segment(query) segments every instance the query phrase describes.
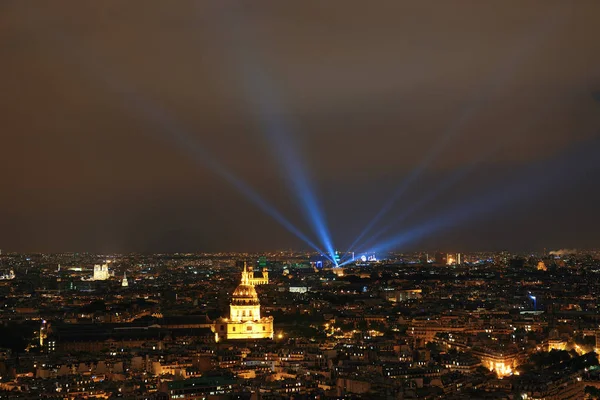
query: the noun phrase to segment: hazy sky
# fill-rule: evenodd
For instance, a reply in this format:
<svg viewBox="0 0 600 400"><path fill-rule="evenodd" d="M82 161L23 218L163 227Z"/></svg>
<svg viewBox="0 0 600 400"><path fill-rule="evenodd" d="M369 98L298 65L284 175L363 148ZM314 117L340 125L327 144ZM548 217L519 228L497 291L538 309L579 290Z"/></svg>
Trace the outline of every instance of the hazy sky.
<svg viewBox="0 0 600 400"><path fill-rule="evenodd" d="M6 251L183 251L305 249L306 245L257 207L224 177L225 169L245 182L316 242L291 186L295 185L277 154L271 135L280 135L296 152L320 202L336 248L346 248L410 175L413 181L373 229L389 226L382 239L452 215L451 221L405 245L407 249L533 249L564 247L599 247L600 162L598 138L600 126L600 50L600 1L522 1L287 1L34 1L4 0L0 5L0 220L0 248ZM393 222L403 211L411 210L407 220Z"/></svg>

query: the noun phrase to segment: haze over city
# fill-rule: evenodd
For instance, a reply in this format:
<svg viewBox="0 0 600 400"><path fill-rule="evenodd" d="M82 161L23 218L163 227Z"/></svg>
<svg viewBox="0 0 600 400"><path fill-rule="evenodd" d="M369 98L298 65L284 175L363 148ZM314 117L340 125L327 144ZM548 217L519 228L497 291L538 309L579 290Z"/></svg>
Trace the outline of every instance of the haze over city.
<svg viewBox="0 0 600 400"><path fill-rule="evenodd" d="M3 137L0 176L4 194L0 199L0 211L5 228L0 233L2 249L29 252L80 251L127 252L310 249L224 175L235 176L315 243L321 240L305 214L308 187L334 247L345 250L384 207L391 204L369 234L389 225L379 241L472 209L481 210L445 223L392 250L429 250L459 248L466 250L593 248L598 244L598 130L600 126L600 54L597 49L599 3L592 1L564 2L379 2L365 13L364 2L188 2L72 2L28 4L11 0L2 5L3 44L0 48L3 94L0 98ZM308 185L300 187L298 170Z"/></svg>

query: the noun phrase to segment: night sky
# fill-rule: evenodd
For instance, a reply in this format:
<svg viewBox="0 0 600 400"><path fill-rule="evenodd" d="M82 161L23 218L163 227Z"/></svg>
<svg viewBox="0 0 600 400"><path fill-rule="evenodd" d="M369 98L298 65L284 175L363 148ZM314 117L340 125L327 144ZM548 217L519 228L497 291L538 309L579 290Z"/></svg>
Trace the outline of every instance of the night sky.
<svg viewBox="0 0 600 400"><path fill-rule="evenodd" d="M4 0L0 5L0 221L0 248L4 251L43 252L79 251L131 252L310 249L249 200L225 175L238 177L317 243L293 188L297 182L285 167L290 158L281 147L293 149L325 216L334 247L344 250L408 179L406 188L372 230L388 227L381 240L421 226L434 226L400 246L399 250L531 250L600 247L600 22L599 0L429 1L225 1L38 1Z"/></svg>

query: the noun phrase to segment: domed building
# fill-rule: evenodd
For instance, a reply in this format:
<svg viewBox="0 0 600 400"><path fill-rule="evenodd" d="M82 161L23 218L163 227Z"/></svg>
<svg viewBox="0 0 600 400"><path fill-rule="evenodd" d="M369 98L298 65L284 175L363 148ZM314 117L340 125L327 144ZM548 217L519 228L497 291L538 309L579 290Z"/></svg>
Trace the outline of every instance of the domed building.
<svg viewBox="0 0 600 400"><path fill-rule="evenodd" d="M220 318L214 323L213 330L217 341L225 339L258 339L273 338L273 317L261 317L259 299L252 280L252 272L247 270L246 264L244 266L240 283L233 293L230 308L230 314L229 318Z"/></svg>

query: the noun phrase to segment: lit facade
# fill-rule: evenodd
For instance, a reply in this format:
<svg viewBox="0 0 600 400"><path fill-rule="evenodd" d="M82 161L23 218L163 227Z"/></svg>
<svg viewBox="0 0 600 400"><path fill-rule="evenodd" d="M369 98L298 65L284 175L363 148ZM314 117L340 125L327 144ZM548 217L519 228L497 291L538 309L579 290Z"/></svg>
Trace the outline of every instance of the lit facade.
<svg viewBox="0 0 600 400"><path fill-rule="evenodd" d="M476 357L480 359L483 366L492 371L493 371L501 378L512 374L518 366L524 362L526 358L526 352L520 351L507 353L501 353L488 349L473 349L472 353Z"/></svg>
<svg viewBox="0 0 600 400"><path fill-rule="evenodd" d="M393 302L403 302L408 300L419 299L422 297L422 289L384 289L383 293L383 297L388 301Z"/></svg>
<svg viewBox="0 0 600 400"><path fill-rule="evenodd" d="M266 268L262 268L262 277L255 277L252 269L247 270L248 278L248 282L252 285L261 285L268 284L269 282L268 272Z"/></svg>
<svg viewBox="0 0 600 400"><path fill-rule="evenodd" d="M15 278L15 274L13 269L11 269L8 273L2 274L0 274L0 280L12 280Z"/></svg>
<svg viewBox="0 0 600 400"><path fill-rule="evenodd" d="M219 318L212 327L217 341L225 339L273 339L273 317L261 317L259 299L253 281L253 273L244 266L240 284L233 292L232 299L230 306L230 314L229 318Z"/></svg>
<svg viewBox="0 0 600 400"><path fill-rule="evenodd" d="M97 281L103 280L107 280L111 277L110 276L107 263L102 265L94 265L93 277L92 280Z"/></svg>
<svg viewBox="0 0 600 400"><path fill-rule="evenodd" d="M462 255L459 253L451 253L453 254L448 253L446 256L446 265L461 265L462 263Z"/></svg>
<svg viewBox="0 0 600 400"><path fill-rule="evenodd" d="M565 340L560 337L557 329L552 329L549 334L548 345L548 351L557 350L566 350L567 343L566 340Z"/></svg>
<svg viewBox="0 0 600 400"><path fill-rule="evenodd" d="M537 266L537 270L542 271L547 271L547 268L544 262L543 261L539 261Z"/></svg>

